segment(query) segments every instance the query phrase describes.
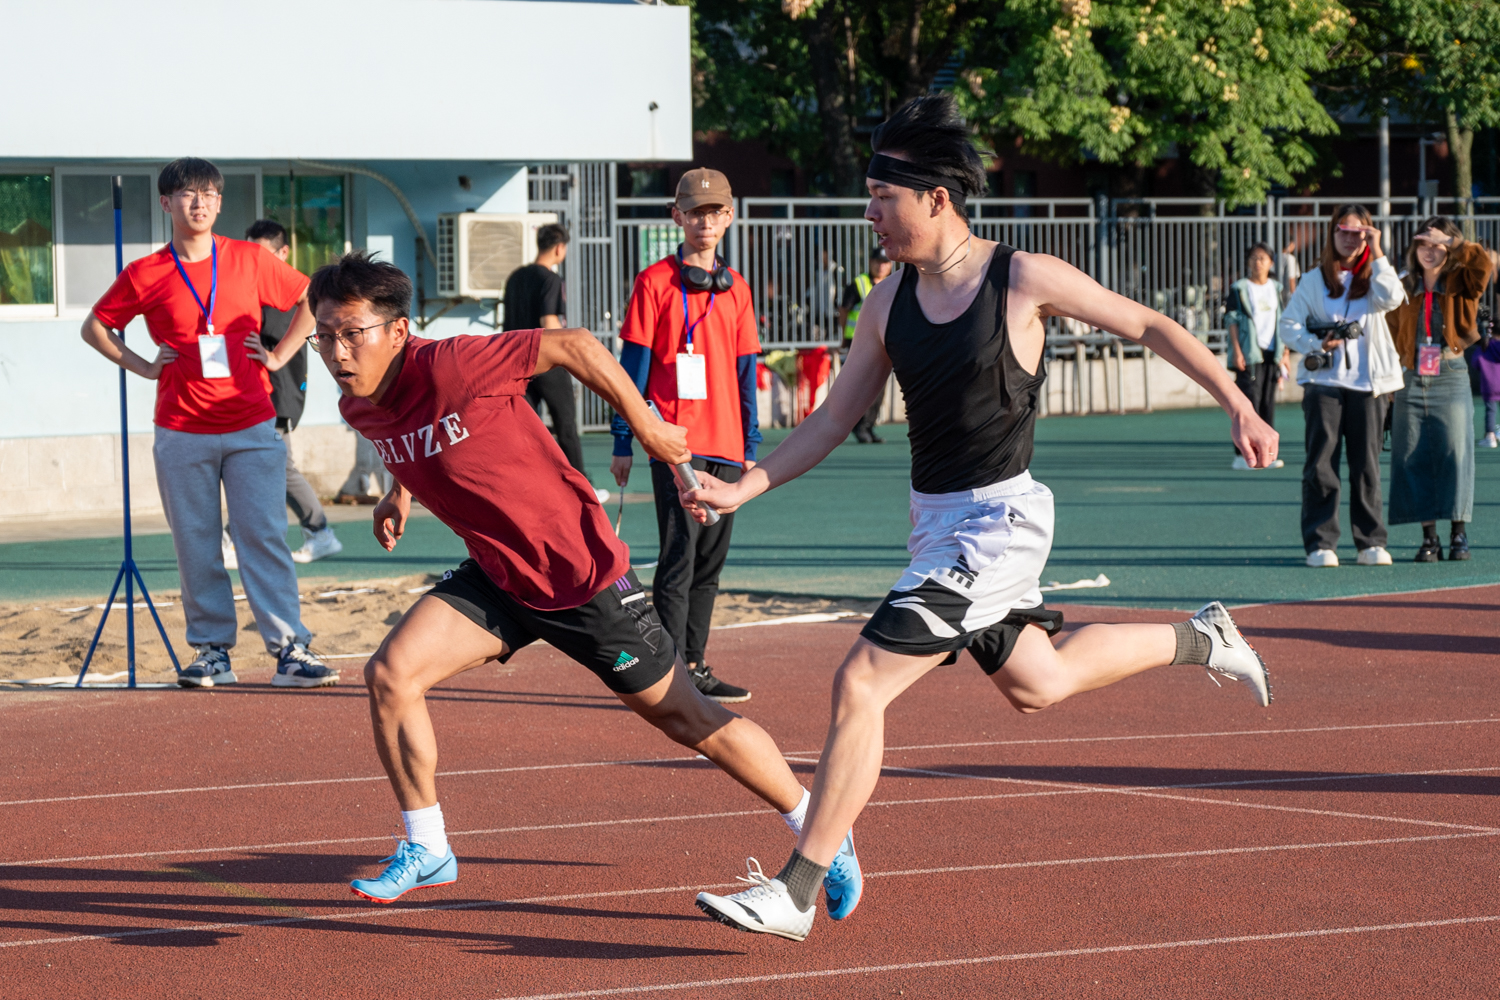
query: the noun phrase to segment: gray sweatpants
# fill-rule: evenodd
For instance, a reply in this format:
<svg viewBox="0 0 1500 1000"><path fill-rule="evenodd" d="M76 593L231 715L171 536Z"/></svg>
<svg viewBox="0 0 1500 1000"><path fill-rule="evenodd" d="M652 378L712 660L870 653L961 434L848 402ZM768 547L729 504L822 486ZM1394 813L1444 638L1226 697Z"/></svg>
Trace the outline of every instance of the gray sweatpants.
<svg viewBox="0 0 1500 1000"><path fill-rule="evenodd" d="M308 642L312 637L301 622L296 574L285 539L286 448L272 420L223 435L187 433L156 427L153 450L158 486L173 539L180 577L189 645L236 645L237 624L231 580L221 552L220 483L228 504L233 537L247 600L267 649L274 653L292 641Z"/></svg>
<svg viewBox="0 0 1500 1000"><path fill-rule="evenodd" d="M281 431L287 454L285 469L287 480L285 502L299 522L304 531L315 532L325 530L328 525L326 515L315 491L296 467L293 458L293 450L290 429Z"/></svg>

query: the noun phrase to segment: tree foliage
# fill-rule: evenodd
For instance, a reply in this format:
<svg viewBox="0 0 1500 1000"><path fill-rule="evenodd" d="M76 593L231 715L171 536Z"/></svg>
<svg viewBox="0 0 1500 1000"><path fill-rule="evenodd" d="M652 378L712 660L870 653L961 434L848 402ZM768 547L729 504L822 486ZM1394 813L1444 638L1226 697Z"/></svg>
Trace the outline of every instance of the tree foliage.
<svg viewBox="0 0 1500 1000"><path fill-rule="evenodd" d="M994 131L1009 131L1027 138L1058 160L1077 162L1091 157L1107 164L1148 165L1176 146L1207 182L1207 190L1236 205L1263 200L1271 184L1290 185L1314 160L1306 136L1335 133L1337 126L1314 95L1310 76L1325 67L1329 52L1342 40L1350 16L1342 6L1329 0L1011 0L997 21L991 49L974 59L959 89L971 118Z"/></svg>
<svg viewBox="0 0 1500 1000"><path fill-rule="evenodd" d="M1335 54L1321 87L1331 99L1359 108L1373 118L1387 110L1402 113L1411 120L1444 125L1455 165L1455 186L1465 214L1471 211L1473 131L1500 125L1500 4L1493 0L1351 0L1357 20L1344 47Z"/></svg>

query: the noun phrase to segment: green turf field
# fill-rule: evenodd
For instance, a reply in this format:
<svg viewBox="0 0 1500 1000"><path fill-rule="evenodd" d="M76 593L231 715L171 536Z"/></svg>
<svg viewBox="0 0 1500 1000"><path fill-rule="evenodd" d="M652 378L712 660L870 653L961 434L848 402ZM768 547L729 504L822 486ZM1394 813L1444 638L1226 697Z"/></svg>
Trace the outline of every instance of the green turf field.
<svg viewBox="0 0 1500 1000"><path fill-rule="evenodd" d="M1500 548L1491 527L1500 504L1500 453L1480 449L1471 562L1415 565L1409 561L1421 534L1416 524L1393 527L1389 546L1398 563L1388 568L1356 567L1345 509L1344 568L1318 571L1305 568L1298 525L1302 430L1300 407L1279 412L1285 469L1248 473L1231 471L1226 418L1215 409L1121 416L1059 417L1039 421L1033 471L1057 496L1057 534L1045 580L1071 581L1106 574L1111 587L1049 594L1048 600L1126 606L1193 608L1210 596L1235 604L1389 592L1500 582ZM878 597L886 591L906 562L908 458L903 425L883 427L884 445L846 444L804 478L754 502L736 516L735 541L721 584L726 589L831 596ZM104 595L119 563L119 539L0 544L0 599ZM350 580L440 571L463 558L463 545L432 518L414 519L395 554L384 553L361 524L338 525L346 550L339 556L297 568L300 575ZM177 578L168 535L138 536L137 558L152 589L175 589ZM655 560L655 512L649 503L627 505L622 533L638 564ZM588 435L584 446L594 482L607 485L608 435ZM649 476L638 460L630 489L649 491ZM767 449L785 436L785 431L767 431Z"/></svg>

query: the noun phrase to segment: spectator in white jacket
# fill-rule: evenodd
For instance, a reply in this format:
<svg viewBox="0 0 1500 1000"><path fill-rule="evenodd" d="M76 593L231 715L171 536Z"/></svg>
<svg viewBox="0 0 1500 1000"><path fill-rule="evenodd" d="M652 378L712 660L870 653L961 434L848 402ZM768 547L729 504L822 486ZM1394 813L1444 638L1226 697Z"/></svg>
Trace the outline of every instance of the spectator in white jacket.
<svg viewBox="0 0 1500 1000"><path fill-rule="evenodd" d="M1381 235L1366 207L1350 204L1333 210L1317 276L1309 274L1299 283L1280 318L1282 341L1305 356L1297 370L1297 382L1303 386L1306 454L1302 485L1301 525L1308 567L1338 567L1336 548L1339 538L1340 452L1348 452L1351 522L1360 565L1390 565L1379 470L1385 414L1393 393L1404 385L1400 362L1384 313L1406 301L1405 289L1381 246Z"/></svg>

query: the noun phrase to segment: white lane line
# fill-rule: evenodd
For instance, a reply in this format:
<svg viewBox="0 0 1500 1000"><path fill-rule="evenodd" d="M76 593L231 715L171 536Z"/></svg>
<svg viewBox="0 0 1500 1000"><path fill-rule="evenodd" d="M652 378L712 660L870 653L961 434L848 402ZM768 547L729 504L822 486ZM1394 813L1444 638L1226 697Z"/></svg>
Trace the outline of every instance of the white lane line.
<svg viewBox="0 0 1500 1000"><path fill-rule="evenodd" d="M1402 817L1361 814L1339 811L1192 796L1162 794L1166 791L1178 789L1204 789L1222 787L1240 787L1250 784L1276 784L1287 780L1310 781L1357 780L1363 778L1410 777L1481 772L1499 770L1495 767L1409 772L1373 773L1358 775L1334 775L1300 779L1258 779L1254 781L1148 786L1114 787L1091 785L1081 787L1053 781L972 775L929 769L899 767L884 765L882 771L944 777L956 779L1045 786L1061 789L1061 793L1102 793L1165 799L1193 803L1289 812L1339 818L1347 818L1466 830L1500 832L1500 828Z"/></svg>
<svg viewBox="0 0 1500 1000"><path fill-rule="evenodd" d="M709 988L781 981L982 965L995 963L1186 948L1269 942L1286 940L1438 928L1500 921L1500 915L1484 915L1402 923L1302 930L1259 934L1094 947L893 964L761 975L645 986L623 987L507 998L511 1000L579 1000L583 998Z"/></svg>
<svg viewBox="0 0 1500 1000"><path fill-rule="evenodd" d="M365 919L473 909L513 907L589 899L598 899L694 892L739 886L738 881L712 884L586 892L506 900L486 900L416 907L384 907L342 911L320 916L309 915L126 930L114 932L0 942L0 948L70 943L176 933ZM866 878L915 877L965 872L1117 863L1247 854L1396 845L1495 836L1500 831L1297 844L1280 844L1130 855L1085 857L865 873Z"/></svg>
<svg viewBox="0 0 1500 1000"><path fill-rule="evenodd" d="M204 792L214 792L371 782L383 782L388 779L385 775L266 782L93 794L4 801L0 801L0 806L27 805L146 796L174 795ZM437 773L436 777L453 777L567 769L671 763L690 764L702 758L675 757L566 763L448 771Z"/></svg>
<svg viewBox="0 0 1500 1000"><path fill-rule="evenodd" d="M1427 721L1261 730L1103 736L1017 740L963 742L887 747L886 752L995 746L1008 746L1185 739L1248 736L1301 734L1441 726L1453 726L1500 722L1500 718Z"/></svg>
<svg viewBox="0 0 1500 1000"><path fill-rule="evenodd" d="M993 795L936 797L868 802L867 808L1035 797L1108 793L1172 799L1187 802L1304 813L1341 818L1351 818L1487 832L1500 830L1495 828L1389 816L1378 816L1267 804L1159 794L1171 789L1216 787L1212 784L1119 787L1083 786L1041 780L969 775L933 770L887 766L881 770L967 780L1036 786L1046 789ZM380 842L390 839L390 835L198 848L51 858L22 861L0 861L0 869L7 867L138 858L256 851L298 847ZM763 815L766 809L758 809L702 814L602 820L447 832L447 836L489 835L702 820ZM1338 775L1301 779L1263 779L1264 784L1282 781L1352 780L1366 778L1426 776L1496 770L1500 768L1470 768L1435 771ZM1225 785L1242 785L1250 782L1230 782Z"/></svg>
<svg viewBox="0 0 1500 1000"><path fill-rule="evenodd" d="M1107 736L1024 740L964 742L886 747L887 753L921 750L978 747L1207 738L1268 735L1282 735L1439 726L1453 726L1500 722L1500 718L1488 718L1285 729ZM145 790L0 801L0 807L148 796L170 795L384 781L385 775L363 776ZM458 770L438 773L437 777L456 777L564 769L679 763L688 764L700 759L696 757L649 758ZM819 755L820 749L785 753L788 760ZM794 762L816 763L815 759Z"/></svg>

